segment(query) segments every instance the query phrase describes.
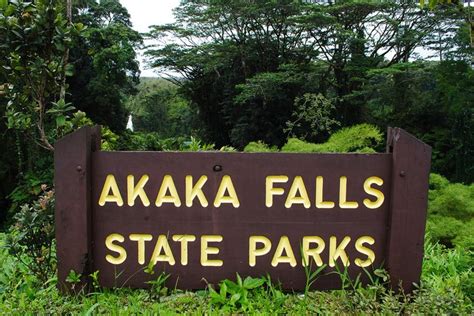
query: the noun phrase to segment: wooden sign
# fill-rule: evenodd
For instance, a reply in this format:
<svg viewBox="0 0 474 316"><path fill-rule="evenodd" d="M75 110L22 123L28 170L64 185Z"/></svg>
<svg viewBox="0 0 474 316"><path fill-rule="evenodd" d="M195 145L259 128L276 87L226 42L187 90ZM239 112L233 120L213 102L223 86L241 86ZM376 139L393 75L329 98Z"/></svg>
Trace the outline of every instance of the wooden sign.
<svg viewBox="0 0 474 316"><path fill-rule="evenodd" d="M169 274L168 286L184 289L199 289L236 275L258 277L268 274L285 289L298 291L304 288L306 279L305 268L313 270L325 266L314 285L314 289L333 289L341 287L339 273L348 273L354 280L359 274L365 281L366 271L384 267L390 272L392 285L410 291L419 280L422 262L431 148L400 129L389 129L387 154L298 154L276 153L168 152L106 152L100 150L100 128L85 127L65 137L55 144L56 230L59 282L65 291L71 286L64 281L71 270L83 275L86 283L88 274L98 271L100 285L107 287L146 287L147 283L162 272ZM144 273L147 267L153 267L155 274Z"/></svg>

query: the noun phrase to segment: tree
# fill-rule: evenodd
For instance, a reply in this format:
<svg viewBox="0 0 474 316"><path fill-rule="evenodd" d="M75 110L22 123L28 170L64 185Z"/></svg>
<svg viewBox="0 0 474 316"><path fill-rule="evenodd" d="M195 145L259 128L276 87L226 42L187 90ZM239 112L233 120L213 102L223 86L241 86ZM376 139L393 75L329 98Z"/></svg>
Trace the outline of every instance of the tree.
<svg viewBox="0 0 474 316"><path fill-rule="evenodd" d="M473 181L474 167L474 107L472 101L474 97L474 72L466 61L459 61L448 60L440 63L432 62L425 62L398 64L385 69L372 71L369 80L361 91L367 105L368 119L382 127L389 126L402 126L409 131L433 147L432 166L433 171L441 173L455 181L469 183Z"/></svg>
<svg viewBox="0 0 474 316"><path fill-rule="evenodd" d="M464 29L466 33L467 41L470 45L471 55L471 62L473 62L472 55L472 50L474 50L474 24L473 11L474 9L471 5L472 0L431 0L427 3L430 9L437 9L440 7L453 7L457 10L463 15L465 23ZM424 0L420 0L420 4L423 8L427 2Z"/></svg>
<svg viewBox="0 0 474 316"><path fill-rule="evenodd" d="M281 65L288 63L307 64L314 55L313 44L304 42L301 37L302 33L290 19L300 13L304 4L293 1L281 1L277 3L270 1L245 2L241 1L217 1L206 4L201 1L185 1L176 11L176 24L152 27L150 36L159 40L171 34L177 38L177 43L171 44L148 50L147 55L151 57L153 66L172 70L181 74L186 80L175 81L182 87L182 92L198 107L200 117L206 128L206 138L219 146L231 143L243 146L254 128L260 130L262 134L281 133L271 141L281 141L284 124L291 113L291 107L285 109L282 117L276 105L274 115L265 110L265 104L260 100L244 104L235 103L234 99L240 91L235 88L258 73L278 71ZM253 115L250 121L244 121L247 115ZM257 125L269 123L266 128Z"/></svg>
<svg viewBox="0 0 474 316"><path fill-rule="evenodd" d="M149 78L142 78L138 88L139 92L136 95L129 97L126 103L127 109L132 113L133 119L134 130L138 132L155 132L162 138L166 138L184 136L190 136L196 126L195 118L196 114L194 110L184 98L179 95L177 86L163 79Z"/></svg>
<svg viewBox="0 0 474 316"><path fill-rule="evenodd" d="M64 101L62 93L64 78L70 73L65 53L70 46L73 37L81 35L82 25L67 23L63 2L55 0L41 0L36 2L12 1L0 1L0 79L0 132L2 136L2 151L0 155L0 200L2 213L8 207L4 204L7 198L12 202L12 208L35 197L41 190L39 186L43 183L51 183L53 175L52 164L53 141L70 131L69 112L74 108Z"/></svg>
<svg viewBox="0 0 474 316"><path fill-rule="evenodd" d="M176 24L155 26L151 29L150 36L158 40L166 39L169 34L177 38L174 43L155 47L147 52L153 67L180 73L186 79L177 81L183 92L198 108L207 130L207 139L219 145L231 144L240 148L252 140L260 139L273 145L282 145L285 140L284 128L294 110L294 100L306 93L320 93L334 104L336 119L344 125L351 125L363 121L364 103L358 92L367 79L367 71L374 68L381 68L408 61L438 21L434 13L421 9L416 3L403 1L384 2L364 1L337 1L328 5L313 4L306 1L265 1L187 1L182 3L176 12Z"/></svg>
<svg viewBox="0 0 474 316"><path fill-rule="evenodd" d="M94 122L106 125L115 131L120 131L125 129L127 118L127 113L124 103L127 96L136 92L135 87L139 79L139 66L136 57L135 49L141 45L142 41L140 34L131 28L130 16L125 8L117 0L87 1L74 9L74 21L81 23L86 27L83 37L75 38L70 54L70 62L74 67L74 76L68 78L70 96L68 100L78 109L84 111Z"/></svg>
<svg viewBox="0 0 474 316"><path fill-rule="evenodd" d="M62 78L66 77L67 69L64 54L70 44L72 36L81 29L81 25L70 25L64 17L61 4L54 0L43 0L35 4L21 1L9 3L3 2L0 8L0 36L2 60L0 78L6 81L4 85L4 96L8 101L6 109L7 123L9 128L17 130L26 136L30 141L34 141L40 146L49 150L53 150L51 142L58 134L63 122L63 116L56 121L56 129L47 127L56 116L70 109L60 95Z"/></svg>

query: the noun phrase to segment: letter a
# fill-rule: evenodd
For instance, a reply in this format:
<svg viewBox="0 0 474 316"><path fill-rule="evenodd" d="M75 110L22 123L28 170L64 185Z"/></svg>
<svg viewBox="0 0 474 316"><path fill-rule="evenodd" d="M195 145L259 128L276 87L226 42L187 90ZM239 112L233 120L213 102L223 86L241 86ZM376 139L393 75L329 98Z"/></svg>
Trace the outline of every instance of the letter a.
<svg viewBox="0 0 474 316"><path fill-rule="evenodd" d="M116 181L114 176L112 174L108 174L106 178L99 200L98 205L103 206L108 202L114 202L118 205L116 206L121 206L124 204ZM108 195L110 191L112 191L112 195Z"/></svg>

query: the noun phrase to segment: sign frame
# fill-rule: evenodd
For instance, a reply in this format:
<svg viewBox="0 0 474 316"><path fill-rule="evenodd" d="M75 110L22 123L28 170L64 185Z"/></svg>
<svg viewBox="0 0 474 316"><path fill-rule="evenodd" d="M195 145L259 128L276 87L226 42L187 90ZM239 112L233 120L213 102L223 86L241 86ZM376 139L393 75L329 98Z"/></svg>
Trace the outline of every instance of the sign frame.
<svg viewBox="0 0 474 316"><path fill-rule="evenodd" d="M386 187L389 193L386 197L388 209L384 250L384 267L389 272L391 287L396 290L402 289L406 292L412 291L419 282L422 265L427 206L428 182L432 148L400 128L388 128L386 153L389 157L389 182ZM61 291L66 293L71 291L73 285L65 281L71 270L82 275L80 288L88 288L90 281L88 275L96 270L97 265L94 261L94 250L98 243L94 239L94 211L95 207L93 175L95 163L100 152L101 135L99 126L81 128L57 141L55 145L56 241L58 264L58 285ZM303 155L278 153L273 155L277 161L281 157ZM348 157L353 157L358 154L332 154ZM241 154L257 158L259 154ZM234 153L220 153L217 155L237 155ZM215 168L222 168L216 160ZM147 155L147 152L138 152L142 155ZM323 154L304 154L308 155L325 155ZM339 286L334 283L333 288ZM185 284L184 288L190 288Z"/></svg>

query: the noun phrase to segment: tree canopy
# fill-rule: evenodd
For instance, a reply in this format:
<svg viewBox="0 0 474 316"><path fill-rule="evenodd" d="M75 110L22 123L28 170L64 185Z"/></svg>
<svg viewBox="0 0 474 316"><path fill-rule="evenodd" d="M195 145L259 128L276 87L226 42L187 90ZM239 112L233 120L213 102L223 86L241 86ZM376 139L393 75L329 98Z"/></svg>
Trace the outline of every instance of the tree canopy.
<svg viewBox="0 0 474 316"><path fill-rule="evenodd" d="M104 1L86 1L79 6L74 7L73 21L84 24L85 28L83 36L76 38L70 54L70 62L74 67L74 75L68 78L70 96L69 100L76 108L85 112L97 123L107 125L115 131L125 130L127 114L124 104L126 96L135 92L135 86L139 80L139 65L136 59L136 50L142 43L141 35L132 29L129 15L127 11L118 0L106 0Z"/></svg>

